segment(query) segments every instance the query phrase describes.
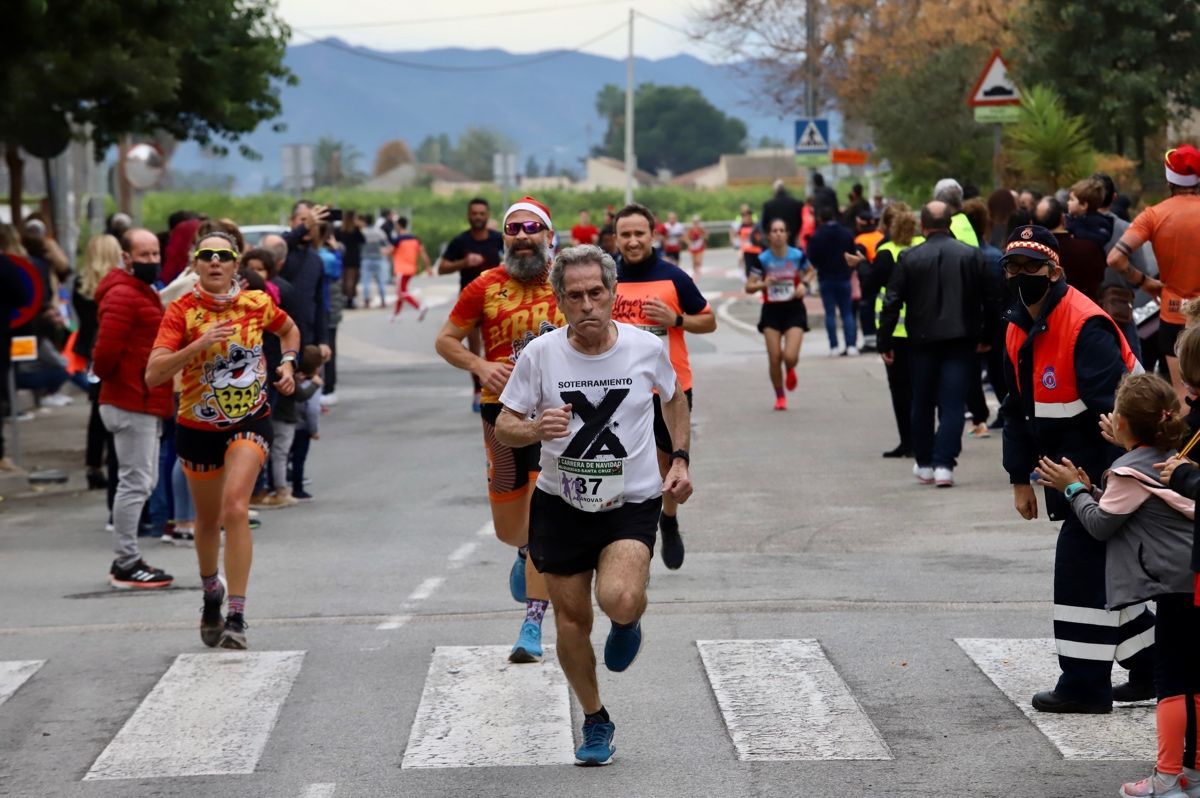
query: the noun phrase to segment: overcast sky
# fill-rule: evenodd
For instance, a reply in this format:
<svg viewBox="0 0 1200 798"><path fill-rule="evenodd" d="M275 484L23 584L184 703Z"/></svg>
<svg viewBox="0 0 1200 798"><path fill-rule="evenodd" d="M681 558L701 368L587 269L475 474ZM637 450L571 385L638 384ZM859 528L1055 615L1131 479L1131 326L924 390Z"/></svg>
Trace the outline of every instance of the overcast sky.
<svg viewBox="0 0 1200 798"><path fill-rule="evenodd" d="M294 28L319 37L336 36L351 43L388 51L419 50L444 47L499 48L518 53L579 47L586 52L620 58L626 56L628 44L624 27L588 44L584 44L628 20L629 6L614 1L560 0L446 0L419 3L415 0L353 0L341 4L327 0L278 0L281 16ZM680 32L640 17L635 24L635 54L656 59L689 52L706 60L714 60ZM637 0L637 10L679 29L689 29L694 25L695 8L703 6L707 0ZM296 32L292 43L299 44L310 40Z"/></svg>

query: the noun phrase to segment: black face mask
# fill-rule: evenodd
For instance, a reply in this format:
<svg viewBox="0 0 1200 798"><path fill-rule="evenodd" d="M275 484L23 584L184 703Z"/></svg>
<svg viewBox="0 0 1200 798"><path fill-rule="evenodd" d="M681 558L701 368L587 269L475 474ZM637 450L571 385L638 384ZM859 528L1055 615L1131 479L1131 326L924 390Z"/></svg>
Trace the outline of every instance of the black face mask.
<svg viewBox="0 0 1200 798"><path fill-rule="evenodd" d="M157 262L148 263L140 262L133 262L131 265L133 276L149 285L153 284L159 280L161 269L161 264Z"/></svg>
<svg viewBox="0 0 1200 798"><path fill-rule="evenodd" d="M1007 279L1007 284L1011 292L1027 307L1037 303L1045 297L1050 287L1050 278L1046 275L1019 274Z"/></svg>

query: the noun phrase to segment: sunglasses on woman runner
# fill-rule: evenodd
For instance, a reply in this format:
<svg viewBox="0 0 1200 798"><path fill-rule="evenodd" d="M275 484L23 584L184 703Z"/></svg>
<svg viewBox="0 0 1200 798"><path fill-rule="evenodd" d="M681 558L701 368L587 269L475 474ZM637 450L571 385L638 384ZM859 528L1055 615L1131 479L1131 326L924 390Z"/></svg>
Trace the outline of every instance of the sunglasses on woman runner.
<svg viewBox="0 0 1200 798"><path fill-rule="evenodd" d="M504 226L504 233L510 236L517 236L522 230L528 235L532 236L547 228L542 222L534 220L520 222L507 222Z"/></svg>
<svg viewBox="0 0 1200 798"><path fill-rule="evenodd" d="M197 250L194 254L195 258L202 261L211 261L214 257L223 263L227 263L236 260L238 256L237 252L231 249L224 248L220 249L207 248Z"/></svg>

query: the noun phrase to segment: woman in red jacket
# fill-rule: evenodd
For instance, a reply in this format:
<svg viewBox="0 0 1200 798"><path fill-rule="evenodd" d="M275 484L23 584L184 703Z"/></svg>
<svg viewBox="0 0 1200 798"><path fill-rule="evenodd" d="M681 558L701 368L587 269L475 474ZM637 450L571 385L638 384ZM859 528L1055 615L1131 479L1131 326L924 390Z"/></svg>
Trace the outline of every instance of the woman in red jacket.
<svg viewBox="0 0 1200 798"><path fill-rule="evenodd" d="M262 352L264 330L281 338L283 355L275 387L286 396L294 391L293 369L301 333L289 317L264 292L242 291L236 276L239 252L233 236L213 231L199 241L192 261L200 283L167 308L144 375L147 386L163 385L180 372L182 383L177 421L176 450L187 477L196 511L195 543L204 593L200 632L205 645L234 649L246 649L245 599L252 557L249 502L254 483L267 458L272 435L266 391L267 371ZM228 585L228 612L222 623L221 608L227 594L218 574L221 526L225 529L225 572Z"/></svg>

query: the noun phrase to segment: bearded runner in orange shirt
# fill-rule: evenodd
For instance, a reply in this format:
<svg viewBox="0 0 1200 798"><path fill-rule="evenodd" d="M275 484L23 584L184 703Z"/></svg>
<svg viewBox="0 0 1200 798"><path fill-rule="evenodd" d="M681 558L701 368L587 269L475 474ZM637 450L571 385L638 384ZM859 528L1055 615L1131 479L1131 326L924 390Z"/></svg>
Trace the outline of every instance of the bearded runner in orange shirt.
<svg viewBox="0 0 1200 798"><path fill-rule="evenodd" d="M716 319L711 308L691 278L680 268L657 255L653 249L654 215L646 206L634 203L617 212L614 223L619 252L617 294L613 310L613 320L633 324L656 334L665 340L671 362L691 409L692 403L692 377L684 333L702 334L716 331ZM677 518L677 501L664 493L660 528L662 532L662 560L672 570L680 568L685 556ZM654 427L660 471L664 478L669 468L673 449L671 437L656 396Z"/></svg>
<svg viewBox="0 0 1200 798"><path fill-rule="evenodd" d="M1171 197L1145 210L1137 217L1108 254L1108 265L1124 276L1134 286L1140 288L1160 301L1159 350L1166 358L1173 386L1182 400L1187 394L1180 375L1178 359L1175 355L1175 341L1187 322L1181 308L1184 302L1200 295L1200 151L1190 145L1184 145L1166 152L1164 164ZM1158 280L1130 265L1129 255L1148 241L1153 245L1160 272Z"/></svg>
<svg viewBox="0 0 1200 798"><path fill-rule="evenodd" d="M519 550L509 576L510 592L515 600L526 603L526 617L509 658L511 662L535 662L542 656L541 625L549 601L545 580L526 555L531 499L539 467L540 445L510 448L497 441L494 427L502 409L499 399L524 345L543 333L562 327L566 320L559 310L548 277L550 261L549 242L553 232L550 210L529 196L515 202L505 214L503 228L505 252L501 266L486 271L464 287L436 341L436 350L448 363L475 375L482 385L481 413L488 464L488 491L496 537ZM462 344L475 329L481 330L484 355L479 357Z"/></svg>

